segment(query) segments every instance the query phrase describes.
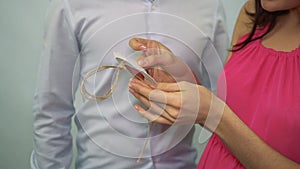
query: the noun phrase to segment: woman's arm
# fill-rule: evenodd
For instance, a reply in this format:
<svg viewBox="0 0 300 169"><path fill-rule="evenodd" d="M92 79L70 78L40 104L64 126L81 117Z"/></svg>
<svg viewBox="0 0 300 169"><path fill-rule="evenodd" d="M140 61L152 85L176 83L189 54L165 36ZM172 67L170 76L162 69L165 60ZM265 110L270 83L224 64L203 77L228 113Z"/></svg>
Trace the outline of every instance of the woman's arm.
<svg viewBox="0 0 300 169"><path fill-rule="evenodd" d="M215 132L225 145L246 168L257 169L299 169L300 165L296 163L282 155L267 144L237 117L235 113L227 106L225 106L222 118Z"/></svg>
<svg viewBox="0 0 300 169"><path fill-rule="evenodd" d="M234 112L220 99L204 87L186 82L174 83L160 83L155 87L151 87L144 84L140 81L136 79L132 79L129 85L131 93L157 114L153 114L138 105L134 106L140 113L141 115L154 122L159 123L172 125L197 123L207 128L211 131L217 134L227 147L246 168L261 169L280 169L284 168L293 169L299 169L300 165L282 155L268 145L236 116Z"/></svg>

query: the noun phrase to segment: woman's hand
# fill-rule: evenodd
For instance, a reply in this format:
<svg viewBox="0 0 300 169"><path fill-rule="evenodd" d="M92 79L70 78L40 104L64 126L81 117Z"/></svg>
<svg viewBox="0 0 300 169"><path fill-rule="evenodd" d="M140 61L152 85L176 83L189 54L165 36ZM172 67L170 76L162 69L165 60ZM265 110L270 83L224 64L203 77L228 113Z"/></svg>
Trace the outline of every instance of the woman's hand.
<svg viewBox="0 0 300 169"><path fill-rule="evenodd" d="M160 83L156 86L150 86L137 79L134 78L129 82L130 92L150 109L146 110L139 105L135 105L135 107L139 112L143 116L149 120L157 123L173 125L174 124L189 124L198 123L206 127L212 131L214 131L218 124L222 114L225 105L223 101L218 98L209 90L202 86L183 81L178 83Z"/></svg>
<svg viewBox="0 0 300 169"><path fill-rule="evenodd" d="M144 67L151 76L158 82L176 82L185 80L194 83L199 83L198 79L194 77L194 73L191 70L180 58L175 56L170 49L169 49L164 45L157 41L153 40L138 38L132 38L129 42L129 46L133 49L139 51L144 51L142 55L138 57L137 61L140 66Z"/></svg>

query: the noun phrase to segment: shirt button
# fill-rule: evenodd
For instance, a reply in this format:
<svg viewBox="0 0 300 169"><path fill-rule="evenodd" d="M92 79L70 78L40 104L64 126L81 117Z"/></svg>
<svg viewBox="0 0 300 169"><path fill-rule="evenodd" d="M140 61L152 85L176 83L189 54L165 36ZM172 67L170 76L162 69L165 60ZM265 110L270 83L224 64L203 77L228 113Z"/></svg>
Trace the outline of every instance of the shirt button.
<svg viewBox="0 0 300 169"><path fill-rule="evenodd" d="M156 6L155 8L155 5L152 4L151 9L152 11L155 10Z"/></svg>

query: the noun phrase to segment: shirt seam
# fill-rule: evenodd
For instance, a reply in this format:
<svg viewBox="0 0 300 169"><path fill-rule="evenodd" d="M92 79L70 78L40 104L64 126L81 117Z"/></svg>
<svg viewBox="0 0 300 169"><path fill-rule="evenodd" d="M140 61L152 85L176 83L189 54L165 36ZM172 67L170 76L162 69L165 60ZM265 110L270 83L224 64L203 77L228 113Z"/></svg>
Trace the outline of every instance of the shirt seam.
<svg viewBox="0 0 300 169"><path fill-rule="evenodd" d="M72 30L75 30L75 20L72 14L70 5L68 1L69 0L63 0L64 8L64 9L66 12L65 17L66 15L66 19L67 19L70 26Z"/></svg>
<svg viewBox="0 0 300 169"><path fill-rule="evenodd" d="M213 20L217 22L213 22L213 24L211 36L211 41L214 42L215 37L215 33L218 22L218 9L220 5L220 4L219 0L215 0L218 1L215 3L217 3L214 13Z"/></svg>
<svg viewBox="0 0 300 169"><path fill-rule="evenodd" d="M80 48L77 37L75 33L75 18L74 18L72 13L70 4L68 0L63 0L63 7L64 11L63 14L66 20L68 27L70 34L71 32L71 37L75 46L77 47L77 52L80 53Z"/></svg>

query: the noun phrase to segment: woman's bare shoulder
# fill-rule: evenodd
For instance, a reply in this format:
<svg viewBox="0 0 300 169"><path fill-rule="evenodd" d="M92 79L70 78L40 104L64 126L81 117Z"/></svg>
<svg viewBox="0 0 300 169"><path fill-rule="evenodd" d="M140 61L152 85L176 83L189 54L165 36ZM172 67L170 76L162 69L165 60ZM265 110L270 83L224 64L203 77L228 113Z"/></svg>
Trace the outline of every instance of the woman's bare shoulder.
<svg viewBox="0 0 300 169"><path fill-rule="evenodd" d="M237 18L234 29L231 41L231 48L235 45L240 37L251 31L253 24L251 16L247 13L254 13L255 11L255 0L248 0L242 7ZM232 52L229 52L228 56L227 57L227 61L230 59Z"/></svg>

